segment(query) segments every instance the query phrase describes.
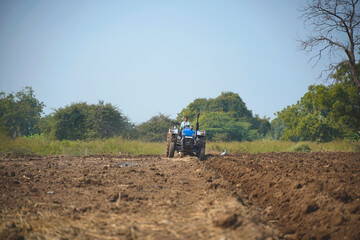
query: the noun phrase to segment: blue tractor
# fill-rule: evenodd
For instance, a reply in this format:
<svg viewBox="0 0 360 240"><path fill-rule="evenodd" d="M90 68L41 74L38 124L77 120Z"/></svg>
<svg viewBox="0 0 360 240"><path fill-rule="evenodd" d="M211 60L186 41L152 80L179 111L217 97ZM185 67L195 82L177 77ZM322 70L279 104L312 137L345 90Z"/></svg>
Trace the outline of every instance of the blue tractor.
<svg viewBox="0 0 360 240"><path fill-rule="evenodd" d="M176 127L173 129L169 129L167 137L167 148L166 157L173 158L176 150L181 156L187 155L185 154L191 155L195 155L201 160L205 160L205 154L206 138L205 131L199 131L199 118L200 112L197 117L196 127L194 131L191 126L187 126L182 130Z"/></svg>

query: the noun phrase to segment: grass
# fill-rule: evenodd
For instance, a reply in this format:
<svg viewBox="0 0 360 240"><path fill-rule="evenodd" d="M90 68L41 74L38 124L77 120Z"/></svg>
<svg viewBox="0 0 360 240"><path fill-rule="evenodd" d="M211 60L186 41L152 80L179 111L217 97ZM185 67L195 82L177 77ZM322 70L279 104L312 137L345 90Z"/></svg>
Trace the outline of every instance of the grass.
<svg viewBox="0 0 360 240"><path fill-rule="evenodd" d="M132 140L125 140L119 137L102 140L82 141L78 140L74 141L65 140L61 141L55 140L48 140L42 137L30 138L19 138L13 139L1 136L0 139L0 152L11 153L16 155L27 154L52 155L84 156L88 155L109 154L145 155L155 155L164 154L166 149L166 144L157 142L151 143Z"/></svg>
<svg viewBox="0 0 360 240"><path fill-rule="evenodd" d="M108 154L144 155L160 155L165 154L166 146L166 142L145 142L133 140L126 140L119 137L102 140L80 141L73 141L65 140L61 141L55 140L49 140L41 136L30 138L17 138L13 139L8 137L0 136L0 152L11 154L15 156L19 156L27 154L52 155L83 156L89 155ZM336 151L345 152L360 152L360 142L353 142L345 140L334 141L328 143L306 142L298 142L300 143L290 142L264 140L263 141L243 142L207 142L207 153L218 153L226 149L228 153L252 153L283 152Z"/></svg>
<svg viewBox="0 0 360 240"><path fill-rule="evenodd" d="M213 142L207 143L207 151L211 153L212 152L221 152L225 149L230 153L254 153L281 152L307 152L311 151L315 152L324 151L351 152L360 152L360 142L354 142L347 140L339 140L326 143L310 142L292 142L278 141L262 140L264 141L242 142Z"/></svg>

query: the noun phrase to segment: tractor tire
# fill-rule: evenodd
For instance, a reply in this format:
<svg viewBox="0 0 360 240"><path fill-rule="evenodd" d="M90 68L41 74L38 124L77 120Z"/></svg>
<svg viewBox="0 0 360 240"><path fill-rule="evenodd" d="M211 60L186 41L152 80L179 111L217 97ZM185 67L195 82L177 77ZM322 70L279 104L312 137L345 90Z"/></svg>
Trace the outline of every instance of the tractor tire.
<svg viewBox="0 0 360 240"><path fill-rule="evenodd" d="M170 145L172 141L172 135L171 134L167 134L167 142L166 155L164 156L169 157L169 153Z"/></svg>
<svg viewBox="0 0 360 240"><path fill-rule="evenodd" d="M175 143L173 142L171 142L169 148L169 153L168 157L171 158L175 157L174 156L175 148Z"/></svg>
<svg viewBox="0 0 360 240"><path fill-rule="evenodd" d="M202 147L199 154L199 158L202 162L205 158L205 147Z"/></svg>
<svg viewBox="0 0 360 240"><path fill-rule="evenodd" d="M170 143L167 143L166 154L166 155L164 156L169 157L169 153Z"/></svg>

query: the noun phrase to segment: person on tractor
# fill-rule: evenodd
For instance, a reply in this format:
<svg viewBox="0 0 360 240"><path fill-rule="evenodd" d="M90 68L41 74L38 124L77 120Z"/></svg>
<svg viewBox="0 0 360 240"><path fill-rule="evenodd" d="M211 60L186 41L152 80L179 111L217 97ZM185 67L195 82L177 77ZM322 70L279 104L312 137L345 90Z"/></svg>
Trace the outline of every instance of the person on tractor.
<svg viewBox="0 0 360 240"><path fill-rule="evenodd" d="M181 124L180 129L182 130L186 128L184 127L190 127L190 122L187 120L189 119L187 115L186 117L185 115L184 120Z"/></svg>

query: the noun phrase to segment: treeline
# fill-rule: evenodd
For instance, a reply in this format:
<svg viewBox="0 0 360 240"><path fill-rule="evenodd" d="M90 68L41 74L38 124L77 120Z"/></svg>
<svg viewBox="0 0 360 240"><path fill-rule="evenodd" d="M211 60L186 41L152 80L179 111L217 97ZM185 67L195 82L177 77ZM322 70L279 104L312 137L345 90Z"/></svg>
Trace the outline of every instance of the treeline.
<svg viewBox="0 0 360 240"><path fill-rule="evenodd" d="M139 139L145 141L165 141L168 129L179 125L184 116L189 116L193 124L195 124L195 115L201 111L201 129L206 130L207 134L209 140L224 141L238 141L247 140L249 141L265 137L271 131L271 126L268 119L255 116L248 109L238 94L230 92L221 93L219 97L212 99L197 99L191 103L179 113L177 119L172 119L168 116L160 113L143 123L136 125L132 123L118 108L109 103L105 104L102 100L96 104L88 104L84 102L76 103L54 110L51 114L41 117L42 110L45 104L37 100L31 87L27 87L16 94L9 94L1 93L0 104L0 114L1 132L11 137L24 136L32 136L40 133L50 139L65 140L78 140L111 138L117 136L130 139Z"/></svg>
<svg viewBox="0 0 360 240"><path fill-rule="evenodd" d="M31 87L27 87L21 91L15 94L0 93L0 132L11 137L41 135L49 139L68 140L85 140L109 138L119 136L129 139L136 139L155 142L165 140L168 129L180 124L184 116L189 116L191 123L195 126L196 116L200 111L200 129L207 131L207 138L211 141L251 141L265 138L270 139L293 141L318 141L325 142L337 139L346 139L359 140L360 122L360 96L351 79L351 74L346 65L342 65L332 77L335 83L327 85L310 85L308 92L295 104L287 107L277 113L275 118L270 122L268 117L261 118L246 107L246 105L238 94L231 92L224 92L216 98L198 98L181 110L176 119L172 119L168 116L161 113L140 124L135 125L114 105L100 101L96 104L88 104L84 102L76 103L57 109L52 113L42 117L44 103L37 100ZM360 64L356 64L359 69Z"/></svg>
<svg viewBox="0 0 360 240"><path fill-rule="evenodd" d="M36 99L32 87L26 87L15 94L0 93L0 133L12 137L42 135L48 139L65 140L88 140L109 138L119 136L128 139L139 139L152 142L165 140L168 129L179 123L165 115L161 114L154 116L148 121L138 125L133 124L117 107L111 104L100 101L96 104L88 104L84 102L74 103L70 105L57 109L52 113L42 117L43 110L45 104Z"/></svg>
<svg viewBox="0 0 360 240"><path fill-rule="evenodd" d="M333 83L326 86L321 84L309 86L308 91L296 104L287 107L277 113L277 117L271 122L272 130L272 138L289 141L313 141L328 142L337 139L341 139L360 140L360 97L359 92L352 80L351 72L347 64L343 63L339 68L335 74L331 76ZM360 62L356 66L360 71Z"/></svg>

